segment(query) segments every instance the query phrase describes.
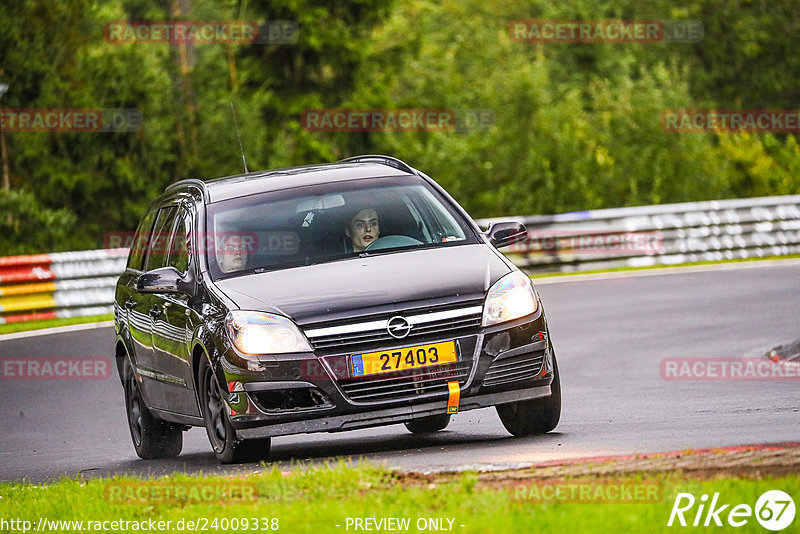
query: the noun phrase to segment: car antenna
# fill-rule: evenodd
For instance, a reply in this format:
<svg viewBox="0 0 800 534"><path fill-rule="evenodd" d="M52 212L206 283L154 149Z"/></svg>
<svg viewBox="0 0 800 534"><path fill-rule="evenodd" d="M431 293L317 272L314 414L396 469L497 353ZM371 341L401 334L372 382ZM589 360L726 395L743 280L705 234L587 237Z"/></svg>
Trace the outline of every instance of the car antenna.
<svg viewBox="0 0 800 534"><path fill-rule="evenodd" d="M233 102L230 100L230 104L236 131L241 153L243 162L244 170L245 175L249 175L249 173L246 162L245 155L243 149L242 143L238 126L238 123Z"/></svg>

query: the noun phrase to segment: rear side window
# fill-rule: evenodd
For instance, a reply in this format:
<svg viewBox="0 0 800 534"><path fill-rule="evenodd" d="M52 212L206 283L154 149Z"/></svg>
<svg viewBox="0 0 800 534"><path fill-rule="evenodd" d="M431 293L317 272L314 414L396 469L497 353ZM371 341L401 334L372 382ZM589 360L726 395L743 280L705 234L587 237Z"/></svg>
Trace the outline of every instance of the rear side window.
<svg viewBox="0 0 800 534"><path fill-rule="evenodd" d="M152 232L148 241L144 270L147 271L166 266L169 245L172 232L178 212L177 206L169 206L160 209Z"/></svg>
<svg viewBox="0 0 800 534"><path fill-rule="evenodd" d="M128 259L127 268L141 270L143 261L147 248L148 243L155 218L158 212L155 210L150 210L140 223L135 233Z"/></svg>

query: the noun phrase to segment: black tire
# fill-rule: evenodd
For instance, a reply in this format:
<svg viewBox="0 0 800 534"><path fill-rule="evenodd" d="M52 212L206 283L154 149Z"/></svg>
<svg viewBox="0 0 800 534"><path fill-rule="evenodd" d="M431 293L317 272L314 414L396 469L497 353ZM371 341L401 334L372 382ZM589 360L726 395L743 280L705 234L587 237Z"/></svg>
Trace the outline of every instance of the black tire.
<svg viewBox="0 0 800 534"><path fill-rule="evenodd" d="M555 429L559 422L561 411L561 394L559 373L555 353L553 353L554 376L551 386L551 395L547 397L500 405L495 408L505 428L514 436L524 436L547 433Z"/></svg>
<svg viewBox="0 0 800 534"><path fill-rule="evenodd" d="M148 408L142 396L139 385L127 361L125 365L123 386L125 393L125 401L130 433L135 450L138 456L143 459L160 459L177 457L181 453L183 442L183 433L181 427L165 422L154 417Z"/></svg>
<svg viewBox="0 0 800 534"><path fill-rule="evenodd" d="M237 437L235 430L231 425L225 407L225 401L220 387L216 377L207 361L203 358L199 371L199 387L203 416L208 437L217 460L223 464L253 462L268 458L271 445L271 437L251 440L243 440Z"/></svg>
<svg viewBox="0 0 800 534"><path fill-rule="evenodd" d="M413 420L405 423L406 428L413 434L421 434L437 432L447 427L450 421L451 416L447 414L442 415L436 415Z"/></svg>

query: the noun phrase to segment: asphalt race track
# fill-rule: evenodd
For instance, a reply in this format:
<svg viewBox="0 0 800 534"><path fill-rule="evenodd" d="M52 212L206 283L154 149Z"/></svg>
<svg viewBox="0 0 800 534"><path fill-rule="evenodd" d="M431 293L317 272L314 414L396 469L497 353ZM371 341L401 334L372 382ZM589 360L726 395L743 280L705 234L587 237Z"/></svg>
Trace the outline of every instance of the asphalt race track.
<svg viewBox="0 0 800 534"><path fill-rule="evenodd" d="M776 265L754 264L702 272L687 272L584 281L550 281L536 286L544 301L562 374L563 414L556 433L531 438L512 438L503 428L493 408L458 414L445 432L428 437L412 437L402 425L340 433L281 437L273 440L273 462L322 461L334 458L363 458L407 470L426 471L513 467L560 459L800 440L800 380L702 381L671 381L662 379L658 364L667 357L732 358L760 356L768 349L800 337L800 264L789 262ZM127 472L156 475L174 472L258 470L258 464L221 467L214 460L203 428L185 433L184 452L174 461L141 461L135 455L127 429L121 385L115 373L108 380L0 380L0 480L49 480L63 476L96 476ZM19 356L100 356L112 359L113 329L94 329L0 341L0 359Z"/></svg>

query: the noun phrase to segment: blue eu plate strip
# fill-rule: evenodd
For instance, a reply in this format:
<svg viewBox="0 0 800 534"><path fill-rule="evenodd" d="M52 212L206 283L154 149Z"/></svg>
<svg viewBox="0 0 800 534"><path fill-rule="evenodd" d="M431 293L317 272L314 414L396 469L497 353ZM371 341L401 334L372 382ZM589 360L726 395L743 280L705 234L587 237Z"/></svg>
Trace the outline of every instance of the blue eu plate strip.
<svg viewBox="0 0 800 534"><path fill-rule="evenodd" d="M355 376L361 376L365 375L363 362L361 354L357 354L352 356L352 360L353 374Z"/></svg>

